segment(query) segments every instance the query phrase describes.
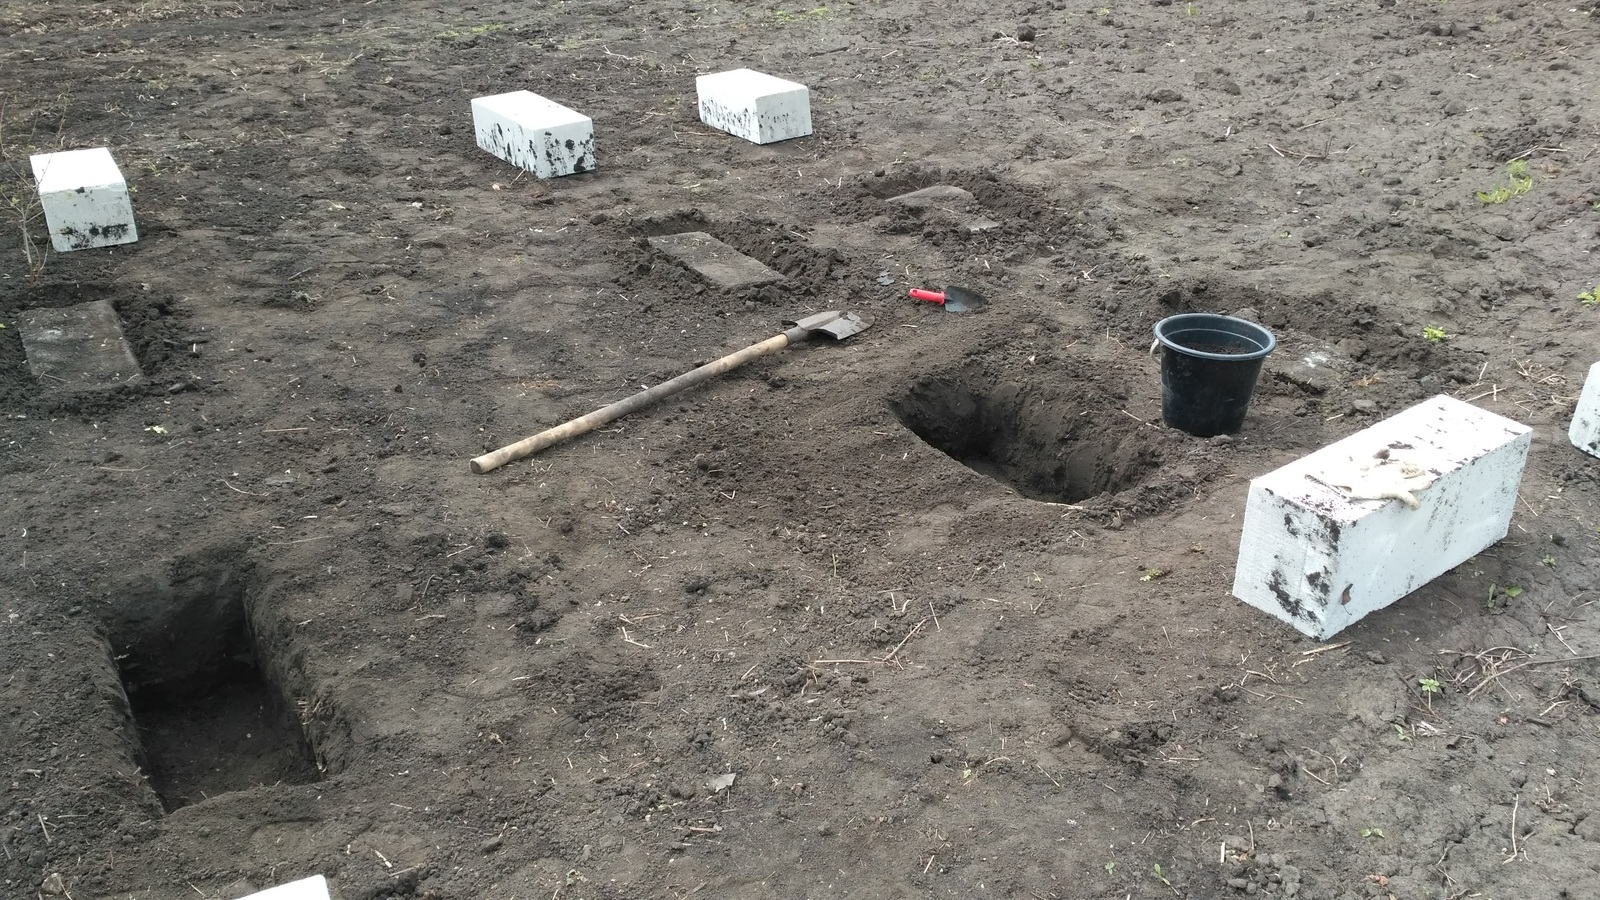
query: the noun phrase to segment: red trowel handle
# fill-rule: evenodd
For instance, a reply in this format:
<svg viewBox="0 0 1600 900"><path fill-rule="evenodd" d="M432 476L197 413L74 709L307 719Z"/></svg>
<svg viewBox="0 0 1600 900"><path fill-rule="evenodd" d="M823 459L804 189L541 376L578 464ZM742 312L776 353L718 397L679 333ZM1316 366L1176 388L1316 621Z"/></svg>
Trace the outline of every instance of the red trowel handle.
<svg viewBox="0 0 1600 900"><path fill-rule="evenodd" d="M909 290L909 296L916 299L937 303L941 305L945 303L945 294L941 292L932 291L914 288Z"/></svg>

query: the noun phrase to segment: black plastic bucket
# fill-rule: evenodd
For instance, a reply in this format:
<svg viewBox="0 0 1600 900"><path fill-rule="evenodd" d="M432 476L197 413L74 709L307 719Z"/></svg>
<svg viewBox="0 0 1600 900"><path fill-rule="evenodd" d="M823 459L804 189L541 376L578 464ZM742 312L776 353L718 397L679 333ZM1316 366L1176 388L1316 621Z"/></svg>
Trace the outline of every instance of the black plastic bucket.
<svg viewBox="0 0 1600 900"><path fill-rule="evenodd" d="M1190 313L1163 318L1154 326L1155 338L1163 347L1161 378L1162 414L1165 423L1195 436L1207 437L1239 431L1265 359L1277 345L1273 334L1261 325L1242 319L1218 314Z"/></svg>

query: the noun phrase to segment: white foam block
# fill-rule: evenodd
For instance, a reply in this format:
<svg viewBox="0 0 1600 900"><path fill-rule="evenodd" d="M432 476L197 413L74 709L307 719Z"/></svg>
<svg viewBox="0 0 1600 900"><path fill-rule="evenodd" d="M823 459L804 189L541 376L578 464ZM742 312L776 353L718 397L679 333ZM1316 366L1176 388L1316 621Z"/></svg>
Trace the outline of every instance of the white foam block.
<svg viewBox="0 0 1600 900"><path fill-rule="evenodd" d="M95 148L33 155L30 160L46 221L55 251L66 252L134 242L138 237L127 185L108 148Z"/></svg>
<svg viewBox="0 0 1600 900"><path fill-rule="evenodd" d="M1359 619L1398 600L1506 536L1531 439L1530 427L1441 394L1251 482L1232 595L1322 641ZM1418 477L1406 480L1418 507L1412 508L1402 499L1356 499L1328 483L1350 481L1327 474L1392 462ZM1406 493L1398 480L1390 480L1396 494ZM1382 487L1365 495L1386 493ZM1431 478L1431 487L1417 487Z"/></svg>
<svg viewBox="0 0 1600 900"><path fill-rule="evenodd" d="M1600 457L1600 362L1595 362L1589 370L1569 428L1569 439L1575 447L1593 456Z"/></svg>
<svg viewBox="0 0 1600 900"><path fill-rule="evenodd" d="M315 875L310 877L254 893L239 900L330 900L330 895L325 876Z"/></svg>
<svg viewBox="0 0 1600 900"><path fill-rule="evenodd" d="M525 90L472 99L471 103L477 144L482 149L543 179L590 172L596 168L592 119L560 104Z"/></svg>
<svg viewBox="0 0 1600 900"><path fill-rule="evenodd" d="M808 88L804 85L745 68L696 77L700 120L707 125L759 144L763 144L811 135L812 128Z"/></svg>

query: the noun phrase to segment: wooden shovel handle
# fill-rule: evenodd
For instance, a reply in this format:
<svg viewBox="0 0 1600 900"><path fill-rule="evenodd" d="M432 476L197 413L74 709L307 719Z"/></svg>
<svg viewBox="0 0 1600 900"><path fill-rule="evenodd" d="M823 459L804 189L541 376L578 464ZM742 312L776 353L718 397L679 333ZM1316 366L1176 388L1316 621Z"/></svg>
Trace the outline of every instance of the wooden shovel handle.
<svg viewBox="0 0 1600 900"><path fill-rule="evenodd" d="M585 433L647 406L661 399L731 370L749 361L784 349L795 339L804 338L805 332L797 329L790 330L699 367L670 380L575 419L473 459L470 463L472 473L482 474L568 439Z"/></svg>

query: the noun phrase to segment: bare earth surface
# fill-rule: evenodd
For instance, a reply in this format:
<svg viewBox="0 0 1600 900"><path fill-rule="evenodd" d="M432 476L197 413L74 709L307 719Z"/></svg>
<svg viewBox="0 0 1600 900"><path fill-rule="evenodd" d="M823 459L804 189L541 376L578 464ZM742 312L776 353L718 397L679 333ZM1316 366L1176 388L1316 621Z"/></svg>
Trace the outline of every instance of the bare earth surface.
<svg viewBox="0 0 1600 900"><path fill-rule="evenodd" d="M1600 19L1591 2L1469 0L841 3L176 0L6 3L0 11L0 177L9 216L0 230L0 897L225 898L322 872L343 900L378 898L1543 898L1600 896L1599 463L1564 436L1586 370L1600 355L1600 310L1577 299L1600 284ZM1533 426L1535 439L1508 539L1324 645L1229 597L1248 480L1440 392ZM1161 425L1151 325L1181 310L1245 313L1279 337L1241 434L1204 441ZM34 281L23 249L31 151L109 146L134 191L139 243L50 257ZM804 343L524 462L473 476L467 459L657 383L826 308L873 315L875 326L848 341ZM541 183L474 147L469 99L525 87L594 117L598 171ZM110 302L145 375L140 383L84 394L31 373L18 332L28 310ZM759 147L698 123L693 76L743 65L811 86L815 136ZM648 239L704 231L783 275L780 282L731 290L703 280ZM983 290L990 309L962 317L905 298L909 286ZM930 185L963 188L922 207L888 199Z"/></svg>

